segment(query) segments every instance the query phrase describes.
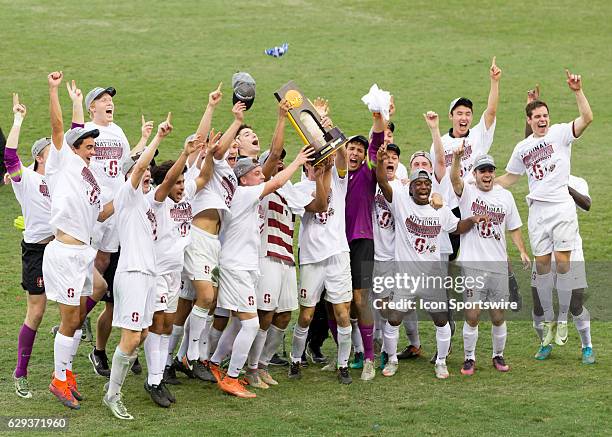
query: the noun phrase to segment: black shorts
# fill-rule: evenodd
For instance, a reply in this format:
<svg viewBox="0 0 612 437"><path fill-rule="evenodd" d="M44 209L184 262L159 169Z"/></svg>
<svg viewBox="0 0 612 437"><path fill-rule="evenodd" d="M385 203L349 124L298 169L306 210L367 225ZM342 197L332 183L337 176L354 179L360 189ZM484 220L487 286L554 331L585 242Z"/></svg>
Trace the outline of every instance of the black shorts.
<svg viewBox="0 0 612 437"><path fill-rule="evenodd" d="M41 295L45 293L45 289L42 268L44 253L47 244L26 243L23 239L21 243L22 251L22 288L32 295Z"/></svg>
<svg viewBox="0 0 612 437"><path fill-rule="evenodd" d="M120 247L117 252L110 253L110 261L108 267L103 275L108 287L107 292L102 296L101 301L112 303L114 303L113 288L114 279L118 264L119 257L120 253Z"/></svg>
<svg viewBox="0 0 612 437"><path fill-rule="evenodd" d="M460 246L460 235L456 234L449 234L450 241L452 246L453 253L449 255L449 261L454 261L457 257ZM460 219L461 219L461 215L459 207L455 207L457 208L452 209L453 214Z"/></svg>
<svg viewBox="0 0 612 437"><path fill-rule="evenodd" d="M349 242L350 254L350 260L352 283L353 289L369 289L372 284L372 278L374 258L374 242L370 239L356 239Z"/></svg>

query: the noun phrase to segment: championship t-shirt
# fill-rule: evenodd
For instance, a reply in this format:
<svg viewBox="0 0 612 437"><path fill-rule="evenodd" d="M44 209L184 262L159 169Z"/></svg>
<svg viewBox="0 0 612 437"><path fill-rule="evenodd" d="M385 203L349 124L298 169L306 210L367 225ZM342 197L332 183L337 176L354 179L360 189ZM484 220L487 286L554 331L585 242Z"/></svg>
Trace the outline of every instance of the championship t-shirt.
<svg viewBox="0 0 612 437"><path fill-rule="evenodd" d="M395 221L390 207L386 201L380 188L377 184L374 202L374 207L372 212L374 243L375 252L374 257L375 261L393 261L395 258ZM402 187L401 181L397 178L389 182L389 185Z"/></svg>
<svg viewBox="0 0 612 437"><path fill-rule="evenodd" d="M218 209L223 221L223 212L230 212L230 208L236 189L238 182L232 169L225 159L218 160L215 158L212 178L206 185L206 186L195 195L192 201L193 214L194 216L207 209Z"/></svg>
<svg viewBox="0 0 612 437"><path fill-rule="evenodd" d="M25 224L25 230L23 234L23 238L26 243L36 243L52 236L53 232L50 224L51 214L51 200L49 190L44 176L22 165L21 168L21 176L18 182L11 180L11 184L16 197L20 204Z"/></svg>

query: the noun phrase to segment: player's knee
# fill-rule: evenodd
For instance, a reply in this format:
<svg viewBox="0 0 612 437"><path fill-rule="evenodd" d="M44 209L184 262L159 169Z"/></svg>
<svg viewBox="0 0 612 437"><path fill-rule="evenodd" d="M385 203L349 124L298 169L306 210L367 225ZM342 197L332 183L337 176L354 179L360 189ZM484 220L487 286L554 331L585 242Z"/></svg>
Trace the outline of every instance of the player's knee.
<svg viewBox="0 0 612 437"><path fill-rule="evenodd" d="M229 321L228 317L219 316L215 315L214 318L213 322L213 326L216 330L220 331L223 331L226 327Z"/></svg>
<svg viewBox="0 0 612 437"><path fill-rule="evenodd" d="M279 313L275 314L273 320L273 324L280 329L286 329L291 319L291 312L282 312L284 313Z"/></svg>

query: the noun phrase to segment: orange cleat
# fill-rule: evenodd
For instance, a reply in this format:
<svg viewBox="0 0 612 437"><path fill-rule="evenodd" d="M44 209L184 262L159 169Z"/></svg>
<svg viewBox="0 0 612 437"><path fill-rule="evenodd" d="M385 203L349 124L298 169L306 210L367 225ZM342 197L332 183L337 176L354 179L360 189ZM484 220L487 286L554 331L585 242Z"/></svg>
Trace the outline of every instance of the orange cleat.
<svg viewBox="0 0 612 437"><path fill-rule="evenodd" d="M68 381L61 381L54 377L49 387L49 389L63 405L69 408L74 409L81 409L78 401L73 395L68 385Z"/></svg>
<svg viewBox="0 0 612 437"><path fill-rule="evenodd" d="M237 378L233 378L226 375L218 384L221 390L229 394L242 398L255 398L256 394L249 391L240 382Z"/></svg>
<svg viewBox="0 0 612 437"><path fill-rule="evenodd" d="M215 378L218 384L219 384L225 375L225 372L221 369L219 365L209 361L208 365L210 371Z"/></svg>
<svg viewBox="0 0 612 437"><path fill-rule="evenodd" d="M68 384L68 386L73 395L76 400L81 401L85 398L84 397L78 390L78 387L76 379L76 375L71 371L70 370L66 370L66 380Z"/></svg>

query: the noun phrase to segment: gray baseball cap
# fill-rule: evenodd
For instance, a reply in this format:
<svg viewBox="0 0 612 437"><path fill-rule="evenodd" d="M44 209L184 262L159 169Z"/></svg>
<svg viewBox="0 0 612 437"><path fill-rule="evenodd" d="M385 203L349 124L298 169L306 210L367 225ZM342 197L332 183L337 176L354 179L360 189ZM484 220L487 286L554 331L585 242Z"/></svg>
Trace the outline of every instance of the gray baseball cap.
<svg viewBox="0 0 612 437"><path fill-rule="evenodd" d="M245 175L260 165L259 159L252 158L246 157L242 157L237 160L236 164L233 169L234 172L237 179Z"/></svg>
<svg viewBox="0 0 612 437"><path fill-rule="evenodd" d="M259 159L260 164L263 166L269 157L270 153L270 150L268 149L262 153ZM286 154L286 150L284 148L281 153L280 159L282 160L285 158Z"/></svg>
<svg viewBox="0 0 612 437"><path fill-rule="evenodd" d="M474 160L474 165L473 170L478 170L479 168L492 167L495 169L496 167L493 157L487 154L483 155L481 155Z"/></svg>
<svg viewBox="0 0 612 437"><path fill-rule="evenodd" d="M35 159L47 146L51 145L51 138L43 137L38 140L33 144L31 149L32 157Z"/></svg>
<svg viewBox="0 0 612 437"><path fill-rule="evenodd" d="M136 162L137 161L130 156L129 156L123 160L122 165L122 171L123 175L127 175L127 174L134 166Z"/></svg>
<svg viewBox="0 0 612 437"><path fill-rule="evenodd" d="M245 104L247 111L252 106L255 96L256 84L254 79L249 73L243 72L237 72L232 76L233 99L233 105L240 101Z"/></svg>
<svg viewBox="0 0 612 437"><path fill-rule="evenodd" d="M103 94L108 93L111 97L115 96L116 92L115 88L111 87L104 88L100 87L96 87L89 92L86 96L85 101L85 108L88 112L92 102L97 99Z"/></svg>
<svg viewBox="0 0 612 437"><path fill-rule="evenodd" d="M66 142L70 147L74 147L74 145L78 140L88 138L88 137L95 138L99 137L99 130L95 129L80 127L70 129L70 130L66 132L65 137Z"/></svg>
<svg viewBox="0 0 612 437"><path fill-rule="evenodd" d="M434 165L433 164L431 157L431 156L428 152L424 151L417 151L411 155L409 162L411 164L413 160L417 157L422 156L429 160L430 164Z"/></svg>
<svg viewBox="0 0 612 437"><path fill-rule="evenodd" d="M425 170L421 169L420 169L411 173L409 179L410 183L420 179L425 179L431 181L431 174Z"/></svg>
<svg viewBox="0 0 612 437"><path fill-rule="evenodd" d="M193 141L196 136L196 133L194 133L186 137L184 142L184 146L191 141Z"/></svg>

